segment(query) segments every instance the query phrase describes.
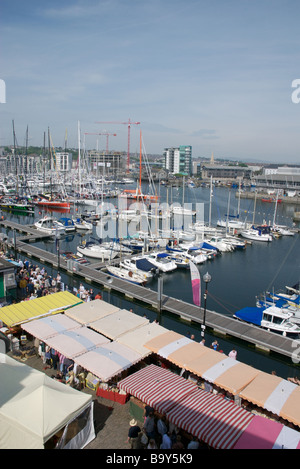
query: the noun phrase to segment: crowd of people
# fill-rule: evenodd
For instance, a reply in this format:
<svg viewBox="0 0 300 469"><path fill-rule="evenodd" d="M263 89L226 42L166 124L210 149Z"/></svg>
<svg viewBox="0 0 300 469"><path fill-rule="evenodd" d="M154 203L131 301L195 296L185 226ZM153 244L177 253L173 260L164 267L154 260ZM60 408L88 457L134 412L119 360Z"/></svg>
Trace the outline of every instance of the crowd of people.
<svg viewBox="0 0 300 469"><path fill-rule="evenodd" d="M63 283L60 271L55 275L50 275L47 271L45 267L39 267L27 259L23 261L21 259L15 260L12 256L10 259L19 265L16 270L17 298L13 299L13 302L30 300L61 291L69 291L69 287ZM102 299L101 292L95 293L92 288L87 289L81 282L79 288L73 288L72 293L85 302L97 299Z"/></svg>
<svg viewBox="0 0 300 469"><path fill-rule="evenodd" d="M150 406L145 406L143 426L139 425L136 419L132 419L129 423L128 439L131 449L149 449L154 450L161 449L165 450L170 449L178 450L187 449L200 449L204 447L198 439L192 436L188 439L186 435L181 435L180 431L177 426L168 421L164 416L156 415L153 408Z"/></svg>

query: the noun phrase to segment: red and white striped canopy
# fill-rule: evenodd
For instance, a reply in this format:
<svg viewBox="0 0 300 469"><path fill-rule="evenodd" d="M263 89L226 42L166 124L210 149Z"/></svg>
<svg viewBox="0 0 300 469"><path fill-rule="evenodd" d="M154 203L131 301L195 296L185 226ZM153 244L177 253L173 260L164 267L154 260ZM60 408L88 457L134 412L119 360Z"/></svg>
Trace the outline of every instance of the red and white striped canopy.
<svg viewBox="0 0 300 469"><path fill-rule="evenodd" d="M167 419L206 443L210 446L219 449L232 449L242 434L254 417L251 413L243 409L231 401L197 388L190 394L178 402L167 414Z"/></svg>
<svg viewBox="0 0 300 469"><path fill-rule="evenodd" d="M154 365L150 365L122 380L117 384L121 389L150 405L156 410L165 414L168 420L202 440L213 448L232 449L253 418L253 414L243 409L232 402L200 389L196 385L169 371Z"/></svg>
<svg viewBox="0 0 300 469"><path fill-rule="evenodd" d="M150 365L118 382L119 388L136 397L147 404L151 406L161 413L165 413L173 407L181 399L195 390L195 384L194 384L167 370L155 365Z"/></svg>

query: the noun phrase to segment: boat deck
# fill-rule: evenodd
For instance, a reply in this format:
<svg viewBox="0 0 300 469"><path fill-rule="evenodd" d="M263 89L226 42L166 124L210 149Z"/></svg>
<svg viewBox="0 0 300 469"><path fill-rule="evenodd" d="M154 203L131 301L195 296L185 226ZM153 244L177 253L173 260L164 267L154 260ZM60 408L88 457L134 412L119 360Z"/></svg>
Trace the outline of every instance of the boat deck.
<svg viewBox="0 0 300 469"><path fill-rule="evenodd" d="M67 274L79 276L82 280L122 294L133 301L139 301L157 310L165 311L171 313L184 320L200 324L203 322L203 310L192 304L184 302L178 299L163 295L160 302L157 292L145 287L133 284L124 280L109 276L107 272L103 271L105 264L99 262L87 265L78 265L73 269L74 263L67 261L63 256L46 251L30 244L36 235L35 240L50 237L33 228L28 227L9 221L1 221L0 225L26 234L27 236L16 239L16 243L8 241L9 248L14 248L19 253L27 257L31 257L36 259L43 264L49 264L54 267L66 272ZM206 327L211 330L218 333L237 338L264 350L274 352L292 358L295 351L293 340L267 331L254 325L248 324L214 311L206 310Z"/></svg>

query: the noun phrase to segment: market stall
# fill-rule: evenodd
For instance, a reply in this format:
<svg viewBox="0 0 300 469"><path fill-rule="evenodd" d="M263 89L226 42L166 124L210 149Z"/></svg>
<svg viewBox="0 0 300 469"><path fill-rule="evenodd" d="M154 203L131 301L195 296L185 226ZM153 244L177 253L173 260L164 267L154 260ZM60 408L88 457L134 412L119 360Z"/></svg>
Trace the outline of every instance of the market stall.
<svg viewBox="0 0 300 469"><path fill-rule="evenodd" d="M95 438L93 419L93 407L92 396L78 391L55 380L36 370L1 353L0 360L0 449L42 449L51 444L63 448L82 448Z"/></svg>
<svg viewBox="0 0 300 469"><path fill-rule="evenodd" d="M253 418L255 416L228 400L200 389L194 384L170 371L154 365L149 366L120 381L118 387L146 404L151 406L158 412L166 415L167 419L182 429L201 439L209 445L215 448L232 448Z"/></svg>
<svg viewBox="0 0 300 469"><path fill-rule="evenodd" d="M100 378L101 381L107 382L115 376L119 374L141 360L142 358L140 354L124 345L114 342L107 342L79 356L77 356L75 360L77 364L91 372L96 376Z"/></svg>
<svg viewBox="0 0 300 469"><path fill-rule="evenodd" d="M153 323L148 323L131 331L125 333L116 338L117 342L126 346L136 351L144 357L148 356L152 353L149 349L145 347L145 343L146 343L151 339L158 336L167 331L168 330L156 323L152 322Z"/></svg>
<svg viewBox="0 0 300 469"><path fill-rule="evenodd" d="M277 376L262 372L256 376L251 383L240 392L240 397L248 401L273 413L298 426L300 426L300 387L296 384Z"/></svg>
<svg viewBox="0 0 300 469"><path fill-rule="evenodd" d="M102 335L95 332L84 326L83 325L80 329L65 331L55 336L51 337L46 340L47 345L54 349L58 352L71 359L73 359L78 356L87 352L99 346L106 344L110 342L107 338Z"/></svg>
<svg viewBox="0 0 300 469"><path fill-rule="evenodd" d="M242 433L247 427L253 418L253 414L243 409L234 403L220 396L209 393L201 389L197 388L191 393L183 398L171 409L166 414L167 419L196 437L203 441L210 446L217 449L232 449Z"/></svg>
<svg viewBox="0 0 300 469"><path fill-rule="evenodd" d="M80 304L67 311L66 310L66 315L79 323L83 325L87 325L112 313L116 312L121 309L113 305L104 301L99 299L97 299L87 302L83 302Z"/></svg>
<svg viewBox="0 0 300 469"><path fill-rule="evenodd" d="M21 325L22 329L32 336L37 338L43 341L58 334L69 330L73 330L81 328L81 324L71 319L64 314L60 313L61 314L52 315L47 317L36 319Z"/></svg>
<svg viewBox="0 0 300 469"><path fill-rule="evenodd" d="M241 436L235 445L233 449L247 449L245 450L254 449L300 449L300 432L285 426L278 422L273 421L261 416L255 415L254 417Z"/></svg>
<svg viewBox="0 0 300 469"><path fill-rule="evenodd" d="M149 323L149 320L146 318L133 313L124 309L122 309L108 315L91 323L90 322L90 327L94 330L108 337L112 340L116 340L120 336L125 333L136 329L144 325Z"/></svg>
<svg viewBox="0 0 300 469"><path fill-rule="evenodd" d="M256 377L261 371L228 357L224 354L202 345L186 337L171 331L165 333L146 342L145 347L179 367L184 369L200 377L206 381L227 391L234 395L236 395Z"/></svg>
<svg viewBox="0 0 300 469"><path fill-rule="evenodd" d="M36 318L59 313L84 302L69 292L65 291L45 296L28 301L25 301L0 308L0 320L8 327L17 326Z"/></svg>
<svg viewBox="0 0 300 469"><path fill-rule="evenodd" d="M169 410L181 399L195 390L196 386L192 383L169 371L155 365L150 365L122 380L118 383L118 387L122 390L135 397L136 397L148 405L153 406L159 413L165 413Z"/></svg>

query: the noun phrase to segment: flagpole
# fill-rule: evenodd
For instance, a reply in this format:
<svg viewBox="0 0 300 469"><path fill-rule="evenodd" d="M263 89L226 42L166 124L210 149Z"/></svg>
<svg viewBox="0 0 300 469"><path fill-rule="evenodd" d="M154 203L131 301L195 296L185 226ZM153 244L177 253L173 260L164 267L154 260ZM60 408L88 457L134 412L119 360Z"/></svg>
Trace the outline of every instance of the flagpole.
<svg viewBox="0 0 300 469"><path fill-rule="evenodd" d="M203 318L203 322L201 327L202 331L201 330L201 335L204 339L205 334L206 324L206 304L207 300L208 284L211 280L211 276L208 272L203 276L203 280L205 283L205 291L203 296L204 298L204 307Z"/></svg>

